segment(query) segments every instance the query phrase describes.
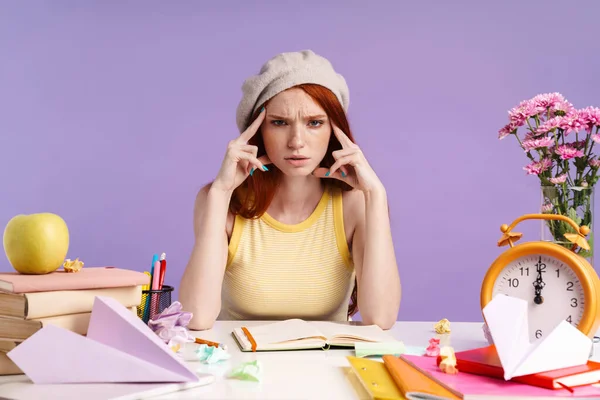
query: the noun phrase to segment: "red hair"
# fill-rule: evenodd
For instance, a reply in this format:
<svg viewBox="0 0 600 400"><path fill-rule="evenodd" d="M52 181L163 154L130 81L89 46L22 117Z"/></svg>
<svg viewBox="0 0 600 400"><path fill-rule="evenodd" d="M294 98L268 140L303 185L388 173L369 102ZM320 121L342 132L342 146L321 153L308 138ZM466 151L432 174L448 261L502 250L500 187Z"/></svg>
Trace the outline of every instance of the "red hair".
<svg viewBox="0 0 600 400"><path fill-rule="evenodd" d="M260 217L266 212L274 196L276 188L281 177L281 173L274 165L269 167L269 173L257 173L250 176L233 192L229 207L230 212L248 219ZM355 142L345 112L336 96L328 89L322 86L314 84L302 84L294 87L303 90L325 111L331 122L338 126L352 142ZM332 132L326 154L320 164L321 167L329 168L334 164L335 160L332 155L333 151L343 149L336 136ZM258 132L247 143L258 147L257 158L266 154L260 128ZM349 317L357 312L357 284L356 279L348 311ZM352 190L351 186L337 179L329 179L329 184L340 188L345 191ZM269 101L258 107L251 120L255 119L258 115L260 108L267 105Z"/></svg>

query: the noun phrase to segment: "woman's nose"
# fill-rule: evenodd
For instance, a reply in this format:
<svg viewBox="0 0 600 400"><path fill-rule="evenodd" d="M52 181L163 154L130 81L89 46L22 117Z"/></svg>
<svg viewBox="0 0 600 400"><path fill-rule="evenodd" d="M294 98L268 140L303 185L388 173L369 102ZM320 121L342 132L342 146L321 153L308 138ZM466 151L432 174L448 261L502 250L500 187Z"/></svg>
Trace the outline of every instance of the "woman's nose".
<svg viewBox="0 0 600 400"><path fill-rule="evenodd" d="M291 132L291 136L288 143L288 147L293 148L295 149L304 147L304 132L303 134L302 128L296 127L294 127Z"/></svg>

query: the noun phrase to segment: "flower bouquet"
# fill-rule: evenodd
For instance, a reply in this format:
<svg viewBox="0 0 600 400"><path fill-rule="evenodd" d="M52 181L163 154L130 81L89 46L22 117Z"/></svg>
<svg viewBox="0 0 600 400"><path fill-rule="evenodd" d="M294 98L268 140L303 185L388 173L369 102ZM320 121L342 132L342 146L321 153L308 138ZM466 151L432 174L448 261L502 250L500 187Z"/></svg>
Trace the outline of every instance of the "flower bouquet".
<svg viewBox="0 0 600 400"><path fill-rule="evenodd" d="M594 186L598 180L597 172L600 166L600 161L593 151L595 143L600 143L600 108L592 107L577 109L559 93L545 93L523 101L509 111L509 123L499 130L499 140L513 135L529 160L529 164L523 167L527 174L537 176L541 184L542 197L541 212L566 215L579 225L587 225L590 229L588 240L591 250L577 249L577 253L586 258L591 259L593 254L593 198ZM571 248L572 244L565 239L563 235L574 231L570 225L562 221L543 221L553 242Z"/></svg>

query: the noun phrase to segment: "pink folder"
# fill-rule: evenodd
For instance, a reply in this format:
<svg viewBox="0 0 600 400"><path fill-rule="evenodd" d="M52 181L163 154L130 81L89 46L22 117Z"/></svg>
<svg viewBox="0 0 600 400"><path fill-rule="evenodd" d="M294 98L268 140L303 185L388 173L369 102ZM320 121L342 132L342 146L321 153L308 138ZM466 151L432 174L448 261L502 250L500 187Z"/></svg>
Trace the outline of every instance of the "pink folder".
<svg viewBox="0 0 600 400"><path fill-rule="evenodd" d="M129 310L111 297L96 296L86 337L53 325L47 325L6 354L34 383L97 383L190 382L196 382L201 378L191 369L145 324Z"/></svg>
<svg viewBox="0 0 600 400"><path fill-rule="evenodd" d="M408 360L437 379L465 395L478 395L513 396L532 397L536 396L551 397L589 397L600 398L600 387L596 386L584 386L571 388L575 392L571 394L567 389L558 389L554 390L490 377L458 372L458 374L446 374L439 369L436 364L436 357L402 355Z"/></svg>

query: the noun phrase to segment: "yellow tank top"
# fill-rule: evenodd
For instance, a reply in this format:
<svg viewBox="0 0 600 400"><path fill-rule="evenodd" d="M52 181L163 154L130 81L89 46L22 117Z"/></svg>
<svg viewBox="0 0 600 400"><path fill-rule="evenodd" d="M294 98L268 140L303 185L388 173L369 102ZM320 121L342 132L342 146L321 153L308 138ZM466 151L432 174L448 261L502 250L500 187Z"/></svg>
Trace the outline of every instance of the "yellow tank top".
<svg viewBox="0 0 600 400"><path fill-rule="evenodd" d="M341 189L327 187L311 215L303 222L291 225L279 222L266 213L261 218L249 219L236 216L228 248L228 258L222 287L220 320L278 320L292 318L312 320L346 321L349 301L354 286L355 272L344 229Z"/></svg>

